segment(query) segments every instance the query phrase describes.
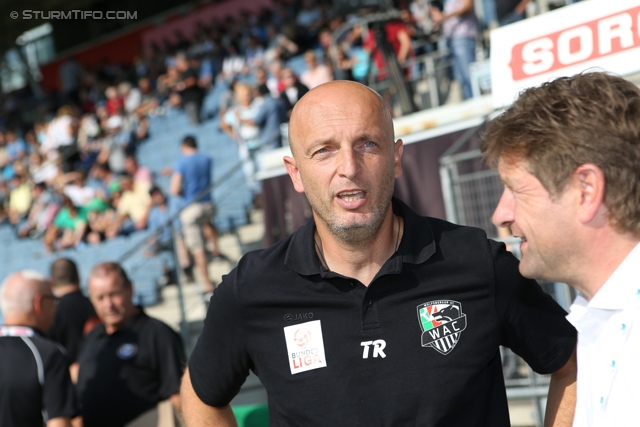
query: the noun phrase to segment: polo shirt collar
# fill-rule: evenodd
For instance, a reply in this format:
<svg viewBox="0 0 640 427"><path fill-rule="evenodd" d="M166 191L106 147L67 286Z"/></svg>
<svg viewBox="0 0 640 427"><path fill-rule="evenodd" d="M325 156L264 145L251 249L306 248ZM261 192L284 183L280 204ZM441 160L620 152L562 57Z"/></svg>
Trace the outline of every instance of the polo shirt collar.
<svg viewBox="0 0 640 427"><path fill-rule="evenodd" d="M402 270L402 263L418 264L423 263L435 253L435 243L430 225L427 219L420 216L402 201L394 197L392 201L392 208L394 213L404 218L404 233L398 249L384 265L376 277L385 274L399 274ZM313 217L291 236L285 257L285 266L302 275L333 275L323 267L316 252L314 242L315 223Z"/></svg>
<svg viewBox="0 0 640 427"><path fill-rule="evenodd" d="M620 310L625 308L631 302L637 302L640 297L640 283L638 280L638 266L640 266L640 244L639 242L626 257L591 300L588 305L589 308L593 308L613 310Z"/></svg>
<svg viewBox="0 0 640 427"><path fill-rule="evenodd" d="M136 306L139 310L137 314L130 319L124 326L115 331L111 334L107 334L104 324L100 324L101 329L100 332L103 335L109 335L113 336L118 334L125 329L133 327L138 321L144 317L148 317L144 311L142 306Z"/></svg>

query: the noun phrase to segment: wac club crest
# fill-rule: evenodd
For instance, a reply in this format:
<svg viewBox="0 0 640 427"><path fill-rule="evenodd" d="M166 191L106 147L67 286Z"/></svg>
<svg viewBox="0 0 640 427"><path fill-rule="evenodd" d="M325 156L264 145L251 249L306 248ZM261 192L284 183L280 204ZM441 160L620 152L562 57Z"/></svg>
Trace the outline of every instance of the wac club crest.
<svg viewBox="0 0 640 427"><path fill-rule="evenodd" d="M462 311L460 302L449 300L437 300L424 303L417 306L417 311L419 323L422 330L421 343L422 347L431 347L440 353L446 355L450 353L456 345L460 337L461 333L466 327L466 316Z"/></svg>

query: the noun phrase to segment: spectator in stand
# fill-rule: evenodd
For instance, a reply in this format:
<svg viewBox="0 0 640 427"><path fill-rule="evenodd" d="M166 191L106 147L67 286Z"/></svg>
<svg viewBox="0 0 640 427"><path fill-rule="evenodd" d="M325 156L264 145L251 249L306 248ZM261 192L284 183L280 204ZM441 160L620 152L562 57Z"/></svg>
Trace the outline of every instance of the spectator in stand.
<svg viewBox="0 0 640 427"><path fill-rule="evenodd" d="M257 115L262 99L255 99L252 92L252 88L247 84L242 82L238 82L235 87L236 106L225 114L222 122L220 123L221 129L231 136L237 144L239 156L243 163L243 170L247 184L254 194L259 193L260 189L259 183L253 178L256 168L254 156L255 151L259 148L259 139L260 129L253 121Z"/></svg>
<svg viewBox="0 0 640 427"><path fill-rule="evenodd" d="M333 38L331 32L328 28L323 28L319 34L319 43L323 50L323 62L326 63L331 64L332 76L334 80L353 80L352 72L351 71L353 64L350 58L345 53L342 48L333 42Z"/></svg>
<svg viewBox="0 0 640 427"><path fill-rule="evenodd" d="M109 262L99 264L94 267L89 278L89 289L90 299L102 323L92 330L85 338L78 360L78 381L77 385L84 427L111 426L125 426L135 420L136 425L155 426L159 424L158 403L169 399L175 410L180 411L179 380L185 361L184 351L179 335L164 323L148 316L142 308L133 304L133 284L120 265Z"/></svg>
<svg viewBox="0 0 640 427"><path fill-rule="evenodd" d="M227 54L222 63L222 71L220 74L220 79L225 80L233 79L240 74L246 74L248 69L246 65L246 58L240 54L237 44L235 42L231 42L227 47Z"/></svg>
<svg viewBox="0 0 640 427"><path fill-rule="evenodd" d="M97 115L92 114L85 114L80 120L80 125L78 130L77 141L78 148L80 152L80 162L77 166L77 169L82 171L87 172L95 162L99 154L101 146L98 141L100 136L101 136L102 130L96 116Z"/></svg>
<svg viewBox="0 0 640 427"><path fill-rule="evenodd" d="M0 178L0 223L4 222L7 217L7 213L5 207L8 200L10 191L8 187L7 182Z"/></svg>
<svg viewBox="0 0 640 427"><path fill-rule="evenodd" d="M96 193L94 189L86 184L86 175L81 172L70 172L64 176L62 182L66 182L63 188L63 193L70 198L73 204L78 207L82 207L86 205L95 197Z"/></svg>
<svg viewBox="0 0 640 427"><path fill-rule="evenodd" d="M306 29L310 37L316 36L320 27L323 25L323 13L313 0L303 0L302 6L296 17L296 23L297 25Z"/></svg>
<svg viewBox="0 0 640 427"><path fill-rule="evenodd" d="M471 63L475 61L475 54L477 30L477 21L473 7L473 0L445 0L444 5L444 10L442 11L435 7L431 7L431 15L434 25L442 27L441 28L452 57L452 64L454 77L461 86L463 98L466 100L472 97L472 92L469 67Z"/></svg>
<svg viewBox="0 0 640 427"><path fill-rule="evenodd" d="M58 156L62 166L62 171L65 173L74 170L74 164L79 158L78 148L76 144L77 122L72 107L64 105L58 110L57 115L50 123L47 129L46 139L41 146L41 151L50 158Z"/></svg>
<svg viewBox="0 0 640 427"><path fill-rule="evenodd" d="M525 18L526 7L530 0L495 0L496 16L500 27L506 25L526 19Z"/></svg>
<svg viewBox="0 0 640 427"><path fill-rule="evenodd" d="M46 161L41 153L35 151L29 154L29 162L28 167L30 179L35 183L40 183L51 184L59 174L59 169L55 161Z"/></svg>
<svg viewBox="0 0 640 427"><path fill-rule="evenodd" d="M61 64L59 70L59 82L64 102L78 102L79 96L80 84L82 80L82 69L76 58L72 57Z"/></svg>
<svg viewBox="0 0 640 427"><path fill-rule="evenodd" d="M310 90L322 84L333 81L333 77L331 69L326 65L317 63L316 53L310 50L304 53L305 64L309 68L301 75L300 80Z"/></svg>
<svg viewBox="0 0 640 427"><path fill-rule="evenodd" d="M36 136L35 131L31 128L24 133L24 141L26 149L26 152L30 154L31 153L39 150L39 143Z"/></svg>
<svg viewBox="0 0 640 427"><path fill-rule="evenodd" d="M193 69L190 65L185 55L183 53L176 55L176 67L180 74L180 80L175 84L174 88L180 96L182 107L188 116L191 123L196 124L200 124L200 113L202 105L203 95L202 89L198 85L199 74L197 70Z"/></svg>
<svg viewBox="0 0 640 427"><path fill-rule="evenodd" d="M411 39L405 24L401 20L397 19L385 23L383 29L386 40L392 47L396 54L396 58L401 67L405 69L405 76L409 76L411 69L407 61L415 55L411 43ZM363 42L363 48L366 52L370 52L377 70L376 77L378 81L386 79L389 75L384 57L381 50L377 45L374 28L370 28Z"/></svg>
<svg viewBox="0 0 640 427"><path fill-rule="evenodd" d="M6 147L6 140L5 135L4 133L0 131L0 172L3 172L4 168L11 163L9 155L7 152Z"/></svg>
<svg viewBox="0 0 640 427"><path fill-rule="evenodd" d="M235 96L235 87L238 81L234 78L230 83L228 88L224 91L220 97L219 101L218 112L218 116L220 120L222 127L222 123L227 112L232 108L236 106L237 102Z"/></svg>
<svg viewBox="0 0 640 427"><path fill-rule="evenodd" d="M265 53L265 60L270 62L276 60L287 60L297 54L299 50L298 45L282 33L278 33L275 26L271 25L267 27L268 42L267 49Z"/></svg>
<svg viewBox="0 0 640 427"><path fill-rule="evenodd" d="M124 128L124 120L120 115L110 117L107 121L106 128L107 133L102 142L102 148L96 160L99 163L108 163L110 168L113 172L118 174L124 172L124 160L131 141L131 132Z"/></svg>
<svg viewBox="0 0 640 427"><path fill-rule="evenodd" d="M153 175L150 169L139 165L134 154L130 154L125 157L124 168L125 172L131 176L132 176L136 190L140 192L148 192L153 184Z"/></svg>
<svg viewBox="0 0 640 427"><path fill-rule="evenodd" d="M257 37L253 35L251 35L248 40L248 44L245 50L245 55L247 59L247 64L250 69L255 69L263 65L264 61L264 47L260 43Z"/></svg>
<svg viewBox="0 0 640 427"><path fill-rule="evenodd" d="M76 265L72 260L65 258L59 258L53 262L50 268L50 274L53 293L58 299L58 305L53 326L46 335L54 341L64 346L67 352L69 363L75 363L77 359L83 338L99 321L91 302L82 293L80 289L80 280Z"/></svg>
<svg viewBox="0 0 640 427"><path fill-rule="evenodd" d="M282 61L277 59L268 64L269 73L266 84L270 92L272 97L277 98L279 97L281 93L284 86L281 80L281 76L284 65Z"/></svg>
<svg viewBox="0 0 640 427"><path fill-rule="evenodd" d="M179 208L176 198L170 202L159 187L153 186L149 192L151 199L150 211L148 217L148 225L149 229L155 231L154 235L150 237L148 242L150 246L144 255L151 256L155 256L165 251L173 252L175 247L175 253L179 264L187 277L192 279L193 274L188 252L181 234L182 230L180 222L175 216ZM165 283L172 283L172 273L166 265L164 265ZM161 227L165 226L171 218L175 218L172 224L174 231L173 236L171 228L165 227L160 231Z"/></svg>
<svg viewBox="0 0 640 427"><path fill-rule="evenodd" d="M87 218L90 230L87 234L86 239L87 243L94 245L99 244L107 238L107 232L117 220L117 211L112 207L117 205L123 191L118 187L112 189L110 200L111 204L103 204L101 209L93 209L87 213Z"/></svg>
<svg viewBox="0 0 640 427"><path fill-rule="evenodd" d="M17 138L15 131L10 130L5 133L6 145L6 151L10 161L13 162L21 160L26 156L27 152L27 147L25 143L21 138Z"/></svg>
<svg viewBox="0 0 640 427"><path fill-rule="evenodd" d="M119 191L121 188L117 177L110 169L108 163L96 163L92 168L90 174L95 181L96 193L97 196L106 199L110 197L113 191Z"/></svg>
<svg viewBox="0 0 640 427"><path fill-rule="evenodd" d="M156 234L148 239L151 246L148 252L151 256L160 252L173 250L172 243L173 237L171 233L171 228L167 227L163 228L161 232L157 233L163 226L167 225L168 221L179 211L170 208L167 198L159 187L153 186L149 191L151 200L148 218L148 227ZM174 221L173 226L177 228L181 227L179 221ZM172 205L175 209L175 204Z"/></svg>
<svg viewBox="0 0 640 427"><path fill-rule="evenodd" d="M260 104L262 100L256 100L253 94L252 88L249 84L242 82L237 82L234 88L235 105L227 111L220 125L223 131L227 133L237 142L241 145L245 146L248 151L255 149L258 145L259 128L250 122L256 115Z"/></svg>
<svg viewBox="0 0 640 427"><path fill-rule="evenodd" d="M148 193L149 186L145 185L134 185L134 181L132 176L128 174L122 174L119 179L122 190L122 194L117 206L117 216L116 220L106 231L106 236L109 240L119 235L127 235L137 230L144 230L147 226L147 216L150 203L150 197Z"/></svg>
<svg viewBox="0 0 640 427"><path fill-rule="evenodd" d="M419 32L425 35L431 34L433 30L433 23L431 19L430 10L431 0L413 0L409 6L409 9L411 13L412 20L418 28ZM485 2L488 0L484 0Z"/></svg>
<svg viewBox="0 0 640 427"><path fill-rule="evenodd" d="M285 108L288 117L290 117L292 110L295 105L309 90L309 88L298 80L294 72L289 67L282 70L281 74L283 85L283 89L279 97Z"/></svg>
<svg viewBox="0 0 640 427"><path fill-rule="evenodd" d="M140 105L142 98L141 91L137 88L132 87L131 83L127 82L123 82L118 85L118 92L120 96L123 100L123 107L125 112L130 115L134 113Z"/></svg>
<svg viewBox="0 0 640 427"><path fill-rule="evenodd" d="M32 203L31 187L28 182L22 174L17 173L10 179L10 189L8 213L9 222L13 225L17 225L28 216Z"/></svg>
<svg viewBox="0 0 640 427"><path fill-rule="evenodd" d="M266 84L258 87L258 93L263 100L259 107L255 116L251 119L244 121L248 124L257 126L259 129L259 137L258 144L260 152L268 151L281 146L281 140L280 125L288 121L288 117L284 105L280 99L275 99L270 95Z"/></svg>
<svg viewBox="0 0 640 427"><path fill-rule="evenodd" d="M122 113L124 109L124 99L115 87L111 86L106 88L105 93L106 98L105 105L110 116L118 115Z"/></svg>
<svg viewBox="0 0 640 427"><path fill-rule="evenodd" d="M21 426L71 427L70 421L77 413L75 394L69 373L69 365L64 351L55 343L41 335L53 325L56 312L56 298L47 279L42 274L32 271L26 270L11 275L0 285L0 306L6 324L0 328L0 407L0 426Z"/></svg>
<svg viewBox="0 0 640 427"><path fill-rule="evenodd" d="M262 86L269 92L268 86L267 85L268 77L267 73L265 69L261 67L255 69L254 74L255 86L259 93L261 85Z"/></svg>
<svg viewBox="0 0 640 427"><path fill-rule="evenodd" d="M211 223L215 210L212 201L210 190L202 194L210 185L212 173L212 158L198 151L195 137L187 136L182 141L180 147L182 156L174 166L170 184L170 194L175 197L182 196L183 200L183 208L180 215L186 247L191 253L202 277L202 286L205 296L213 292L215 288L209 276L205 242L205 237L213 245L213 255L220 255L216 231ZM198 200L196 196L202 196Z"/></svg>
<svg viewBox="0 0 640 427"><path fill-rule="evenodd" d="M138 82L138 88L141 94L140 104L138 106L135 111L139 116L145 116L150 113L157 108L159 104L157 94L153 89L150 80L146 77L142 77Z"/></svg>
<svg viewBox="0 0 640 427"><path fill-rule="evenodd" d="M160 103L162 103L168 99L173 92L173 89L180 80L180 74L175 66L168 66L165 74L160 75L157 80L157 90L159 98Z"/></svg>
<svg viewBox="0 0 640 427"><path fill-rule="evenodd" d="M209 91L212 87L213 82L215 74L213 61L210 55L202 58L200 61L198 85L203 89L205 93ZM198 58L194 58L194 60L199 60Z"/></svg>
<svg viewBox="0 0 640 427"><path fill-rule="evenodd" d="M23 238L33 233L35 237L39 237L44 233L46 229L52 222L59 208L54 202L54 196L44 183L40 182L35 184L32 190L32 195L33 203L30 209L25 223L18 229L18 237Z"/></svg>
<svg viewBox="0 0 640 427"><path fill-rule="evenodd" d="M43 237L43 243L48 252L74 247L82 241L87 231L88 222L86 210L75 207L69 197L62 195L62 207L56 215L53 223L47 228Z"/></svg>

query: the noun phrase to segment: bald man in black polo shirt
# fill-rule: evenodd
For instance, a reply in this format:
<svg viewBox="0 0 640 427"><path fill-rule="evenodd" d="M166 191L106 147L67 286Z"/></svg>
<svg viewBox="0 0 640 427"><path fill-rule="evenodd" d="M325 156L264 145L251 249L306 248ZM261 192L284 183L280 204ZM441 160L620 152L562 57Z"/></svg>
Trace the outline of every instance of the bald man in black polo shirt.
<svg viewBox="0 0 640 427"><path fill-rule="evenodd" d="M392 197L395 179L401 175L402 140L395 141L391 116L382 98L368 87L353 82L339 81L318 86L297 103L291 118L289 135L293 157L285 157L285 164L296 191L305 193L313 210L313 218L290 237L265 250L247 254L217 288L211 300L203 330L189 362L182 389L183 410L188 426L231 426L236 425L229 404L250 372L254 371L267 389L271 425L330 426L466 426L506 427L510 425L500 354L500 345L509 346L538 372L551 374L545 426L570 426L573 418L576 332L564 317L566 313L535 283L518 274L518 262L501 244L488 240L484 231L418 215L405 204Z"/></svg>
<svg viewBox="0 0 640 427"><path fill-rule="evenodd" d="M11 275L0 287L0 308L5 319L5 325L0 328L0 426L39 427L70 427L70 420L77 412L74 392L68 369L68 362L64 349L52 341L43 337L42 333L50 328L53 323L56 310L56 299L46 278L39 273L31 271L23 271Z"/></svg>

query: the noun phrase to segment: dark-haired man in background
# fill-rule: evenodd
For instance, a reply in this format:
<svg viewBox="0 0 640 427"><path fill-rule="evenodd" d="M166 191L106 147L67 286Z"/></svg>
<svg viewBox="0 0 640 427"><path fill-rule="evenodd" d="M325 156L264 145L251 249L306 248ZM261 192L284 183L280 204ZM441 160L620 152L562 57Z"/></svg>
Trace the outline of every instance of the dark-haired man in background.
<svg viewBox="0 0 640 427"><path fill-rule="evenodd" d="M54 325L48 333L48 337L64 346L67 350L70 363L76 362L83 336L91 330L93 325L99 322L91 302L82 293L80 289L80 280L76 265L71 259L61 258L52 263L50 270L53 292L59 299Z"/></svg>

